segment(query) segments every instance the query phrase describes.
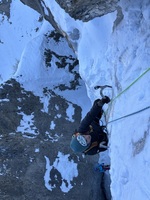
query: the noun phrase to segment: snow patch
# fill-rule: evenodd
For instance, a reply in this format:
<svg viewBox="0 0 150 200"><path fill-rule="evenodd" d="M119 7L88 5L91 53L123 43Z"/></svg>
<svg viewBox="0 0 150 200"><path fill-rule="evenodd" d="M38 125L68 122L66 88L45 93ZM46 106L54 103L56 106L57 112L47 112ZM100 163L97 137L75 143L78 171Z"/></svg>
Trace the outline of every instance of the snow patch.
<svg viewBox="0 0 150 200"><path fill-rule="evenodd" d="M66 154L68 155L66 155L60 152L58 152L57 158L55 160L53 164L54 165L50 165L50 160L45 155L46 163L46 170L44 178L45 182L45 185L48 190L53 191L51 190L55 188L55 186L52 186L51 181L50 175L51 171L53 168L57 170L61 175L62 179L62 183L60 187L61 191L65 193L70 191L72 188L73 187L71 183L72 182L74 178L78 176L77 164L71 159L72 160L69 160L69 156L71 155Z"/></svg>
<svg viewBox="0 0 150 200"><path fill-rule="evenodd" d="M22 115L22 120L21 118L20 124L17 129L16 132L21 132L25 138L26 137L32 138L38 135L39 134L35 126L34 125L34 113L33 113L30 115L26 115L25 113L21 112L17 114ZM31 135L28 135L29 134Z"/></svg>
<svg viewBox="0 0 150 200"><path fill-rule="evenodd" d="M74 122L73 116L74 114L74 106L73 108L72 104L69 103L69 105L66 111L67 114L67 118L66 119L72 122Z"/></svg>

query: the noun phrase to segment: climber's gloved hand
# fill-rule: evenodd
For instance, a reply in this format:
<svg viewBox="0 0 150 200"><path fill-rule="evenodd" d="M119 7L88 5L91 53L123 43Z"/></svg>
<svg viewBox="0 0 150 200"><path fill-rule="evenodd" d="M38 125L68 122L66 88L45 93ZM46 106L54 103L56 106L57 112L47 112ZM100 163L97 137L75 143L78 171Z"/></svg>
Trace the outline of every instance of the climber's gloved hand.
<svg viewBox="0 0 150 200"><path fill-rule="evenodd" d="M98 104L97 105L101 107L102 106L106 103L107 105L110 101L110 98L107 96L105 96L101 99L99 99L94 102Z"/></svg>
<svg viewBox="0 0 150 200"><path fill-rule="evenodd" d="M108 96L104 96L102 99L103 104L106 104L104 103L108 104L110 102L110 98Z"/></svg>

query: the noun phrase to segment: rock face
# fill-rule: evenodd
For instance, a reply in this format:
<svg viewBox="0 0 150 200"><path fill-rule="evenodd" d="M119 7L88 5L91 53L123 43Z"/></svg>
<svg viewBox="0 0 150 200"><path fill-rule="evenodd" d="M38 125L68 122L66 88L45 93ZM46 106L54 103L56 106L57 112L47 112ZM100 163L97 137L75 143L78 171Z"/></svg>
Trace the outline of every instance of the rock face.
<svg viewBox="0 0 150 200"><path fill-rule="evenodd" d="M1 86L0 91L0 95L1 99L0 104L0 149L1 147L0 156L1 161L0 166L1 179L0 184L0 200L11 200L30 199L34 198L39 199L70 199L75 200L79 195L83 200L90 199L95 200L99 199L99 182L100 174L94 174L92 168L93 162L97 160L97 157L82 158L75 155L71 152L69 147L70 135L73 126L77 126L81 117L81 108L76 105L72 105L75 109L74 122L71 122L66 119L66 110L68 107L68 102L64 99L56 94L52 91L47 91L51 97L49 104L49 110L47 114L41 111L42 107L39 98L32 93L23 89L19 82L14 79L11 79ZM63 152L64 156L70 154L68 160L74 160L78 165L79 176L72 181L74 188L67 193L63 193L60 188L62 184L63 179L60 173L57 169L53 168L50 173L51 181L48 183L55 187L51 192L44 186L44 177L46 170L46 164L45 155L49 158L52 163L55 161L58 156L58 152ZM19 130L21 120L23 120L23 113L27 116L32 116L34 112L33 122L32 124L30 119L27 121L28 125L24 131ZM49 131L51 121L54 120L58 112L63 116L60 118L56 118L55 122L56 126L54 130ZM60 110L56 109L56 104L61 106ZM56 133L60 133L63 135L56 135ZM29 131L33 129L33 133ZM82 193L80 192L82 187Z"/></svg>
<svg viewBox="0 0 150 200"><path fill-rule="evenodd" d="M65 0L67 1L61 0L56 0L61 7L69 14L72 18L81 20L86 22L96 17L102 16L107 14L116 10L118 5L116 4L120 1L118 0L92 0L94 1L88 0Z"/></svg>
<svg viewBox="0 0 150 200"><path fill-rule="evenodd" d="M114 11L117 9L119 0L92 0L94 1L88 0L56 0L59 5L69 14L72 18L81 20L86 22L96 17L102 16ZM40 13L45 15L44 12L44 10L42 4L43 0L35 0L31 2L30 0L21 0L22 2L36 10ZM49 9L49 13L50 15L50 11ZM49 18L48 16L47 20Z"/></svg>
<svg viewBox="0 0 150 200"><path fill-rule="evenodd" d="M55 41L55 43L65 46L65 39L58 33L54 31L44 35L45 45L41 50L44 69L49 70L53 67L63 70L72 77L70 81L67 85L62 83L50 88L43 86L45 79L40 86L40 95L35 94L35 91L30 91L25 89L22 80L24 80L24 74L20 74L16 78L8 80L0 86L0 179L0 200L26 200L30 199L57 200L64 200L69 199L74 200L78 198L85 200L96 200L101 199L100 192L100 178L101 174L93 172L93 164L98 161L98 155L90 157L82 157L82 155L75 155L70 148L70 140L75 128L77 128L81 119L81 113L82 109L77 105L69 101L56 93L58 91L76 90L80 86L81 80L78 71L78 61L70 48L68 55L63 52L57 52L57 44L56 48L50 49L51 45L47 42ZM68 118L67 111L70 107L74 109L74 113L71 120ZM74 166L74 170L68 168L69 163ZM63 169L63 174L59 169L66 165L66 169ZM29 79L36 87L36 81ZM67 180L66 175L69 179L69 175L74 178ZM46 109L43 105L46 100ZM26 67L26 62L21 64Z"/></svg>
<svg viewBox="0 0 150 200"><path fill-rule="evenodd" d="M0 3L0 14L5 14L9 19L10 15L10 3L13 1L11 0L2 0Z"/></svg>

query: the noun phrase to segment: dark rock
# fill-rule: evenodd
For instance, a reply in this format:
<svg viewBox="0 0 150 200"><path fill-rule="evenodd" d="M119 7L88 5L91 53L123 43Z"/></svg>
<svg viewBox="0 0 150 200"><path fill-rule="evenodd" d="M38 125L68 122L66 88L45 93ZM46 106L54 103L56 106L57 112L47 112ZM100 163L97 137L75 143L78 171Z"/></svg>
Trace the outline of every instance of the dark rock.
<svg viewBox="0 0 150 200"><path fill-rule="evenodd" d="M24 89L15 79L12 79L1 86L0 119L0 158L1 162L0 167L1 178L0 187L0 200L12 199L16 200L25 199L25 200L34 198L37 199L54 199L58 200L69 199L74 200L78 197L84 200L96 200L100 199L100 173L93 173L93 163L97 161L98 156L88 157L84 158L80 155L74 155L69 146L71 135L73 131L73 127L77 127L81 118L81 108L73 103L72 105L75 110L73 118L75 122L71 122L67 119L66 110L68 107L68 101L55 94L55 92L50 90L45 90L45 95L49 93L51 97L49 102L48 113L42 112L42 105L38 96L36 96L31 92ZM55 168L52 169L49 175L51 177L49 184L56 187L50 192L45 186L44 177L46 170L46 164L45 155L49 158L52 165L58 156L58 152L62 152L65 155L69 155L69 161L74 160L74 162L78 164L78 177L74 178L71 184L74 187L67 193L62 192L60 188L63 180L67 187L67 181L62 179L60 172ZM33 115L34 119L31 126L30 121L28 122L31 129L35 130L35 134L31 133L28 129L21 131L17 130L23 117L23 113L28 116ZM50 124L53 120L56 126L54 130L50 130ZM56 117L59 112L61 118Z"/></svg>
<svg viewBox="0 0 150 200"><path fill-rule="evenodd" d="M94 1L88 0L56 0L59 5L69 14L72 18L81 20L86 22L93 19L93 18L102 16L115 11L117 9L119 0L92 0ZM58 31L59 27L56 24L53 16L49 8L48 8L44 5L47 10L49 14L47 16L44 12L43 3L43 1L37 0L29 1L31 0L21 0L23 3L38 11L40 13L54 26L57 31Z"/></svg>
<svg viewBox="0 0 150 200"><path fill-rule="evenodd" d="M2 0L0 3L0 14L5 14L9 19L10 15L10 5L12 1L13 0Z"/></svg>
<svg viewBox="0 0 150 200"><path fill-rule="evenodd" d="M105 15L114 11L117 9L119 0L92 0L94 1L88 0L65 0L67 1L61 0L56 0L61 7L69 14L72 18L81 20L86 22L96 17L99 17Z"/></svg>

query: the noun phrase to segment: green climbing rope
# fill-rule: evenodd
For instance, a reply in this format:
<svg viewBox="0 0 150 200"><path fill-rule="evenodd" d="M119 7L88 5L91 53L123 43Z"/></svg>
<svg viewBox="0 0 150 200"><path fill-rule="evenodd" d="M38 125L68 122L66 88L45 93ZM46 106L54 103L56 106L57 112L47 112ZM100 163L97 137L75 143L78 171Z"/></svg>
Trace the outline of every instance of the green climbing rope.
<svg viewBox="0 0 150 200"><path fill-rule="evenodd" d="M118 94L115 98L111 100L110 104L111 106L113 102L124 93L132 86L141 78L148 72L150 71L150 68L149 68L143 72L140 76L131 83L128 87ZM128 117L144 111L150 108L150 106L148 106L140 110L129 114L113 120L108 122L107 123L107 124L117 121L121 119L126 118ZM108 109L107 109L105 115L108 111Z"/></svg>
<svg viewBox="0 0 150 200"><path fill-rule="evenodd" d="M113 99L110 101L112 102L122 95L124 93L132 86L141 78L148 72L150 71L150 68L149 68L145 71L136 79L125 89L121 92Z"/></svg>

